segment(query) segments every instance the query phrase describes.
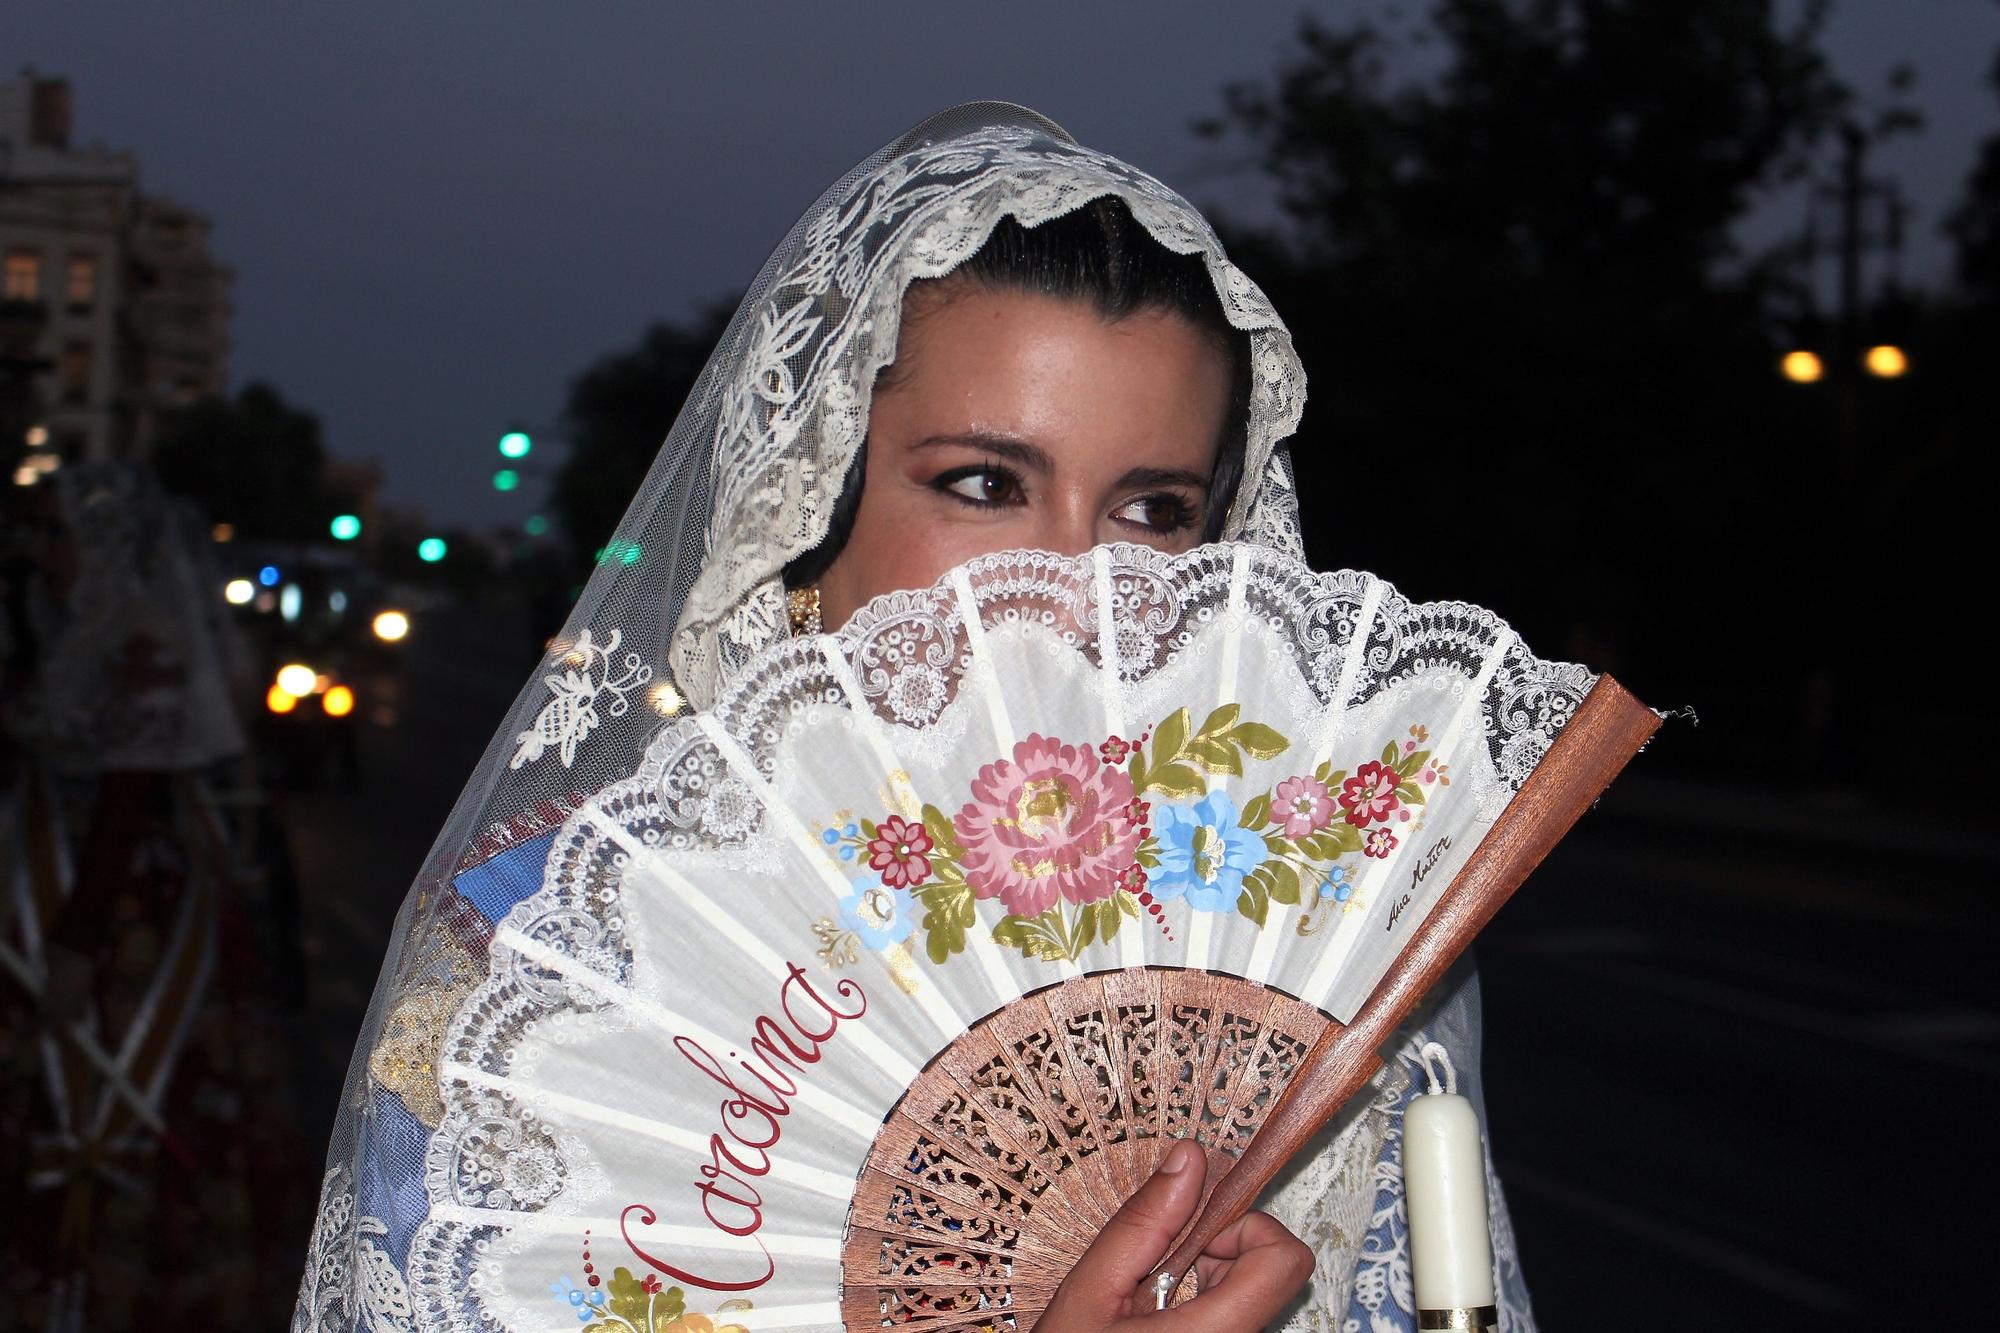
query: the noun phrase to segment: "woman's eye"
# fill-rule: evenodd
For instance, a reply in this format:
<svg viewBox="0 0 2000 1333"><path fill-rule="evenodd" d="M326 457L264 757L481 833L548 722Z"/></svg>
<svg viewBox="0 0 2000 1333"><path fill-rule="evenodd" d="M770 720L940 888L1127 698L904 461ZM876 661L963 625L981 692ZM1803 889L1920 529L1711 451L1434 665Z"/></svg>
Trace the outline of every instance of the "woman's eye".
<svg viewBox="0 0 2000 1333"><path fill-rule="evenodd" d="M1194 526L1198 519L1194 505L1182 496L1172 493L1161 493L1137 498L1129 502L1114 513L1115 518L1164 533L1178 532Z"/></svg>
<svg viewBox="0 0 2000 1333"><path fill-rule="evenodd" d="M956 498L975 505L1004 505L1020 503L1025 498L1018 478L1004 469L978 468L946 474L933 484Z"/></svg>

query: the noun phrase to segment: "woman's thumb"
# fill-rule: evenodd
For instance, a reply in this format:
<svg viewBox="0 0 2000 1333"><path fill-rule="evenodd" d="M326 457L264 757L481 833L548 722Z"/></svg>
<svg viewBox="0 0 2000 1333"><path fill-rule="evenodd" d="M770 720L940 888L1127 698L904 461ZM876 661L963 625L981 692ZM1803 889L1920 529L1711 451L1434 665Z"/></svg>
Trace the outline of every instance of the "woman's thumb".
<svg viewBox="0 0 2000 1333"><path fill-rule="evenodd" d="M1206 1171L1206 1157L1198 1145L1184 1139L1169 1150L1156 1172L1105 1225L1095 1241L1073 1267L1057 1297L1058 1304L1071 1294L1095 1306L1103 1300L1113 1312L1146 1279L1194 1214L1200 1202Z"/></svg>

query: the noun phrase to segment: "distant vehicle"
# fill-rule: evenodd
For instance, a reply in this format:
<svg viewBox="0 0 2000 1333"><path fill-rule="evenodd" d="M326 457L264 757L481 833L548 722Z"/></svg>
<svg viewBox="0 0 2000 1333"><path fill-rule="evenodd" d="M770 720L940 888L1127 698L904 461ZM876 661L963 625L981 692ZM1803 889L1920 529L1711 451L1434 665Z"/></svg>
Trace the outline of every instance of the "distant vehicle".
<svg viewBox="0 0 2000 1333"><path fill-rule="evenodd" d="M262 749L275 763L274 780L286 786L311 788L329 773L351 787L362 780L358 730L367 719L393 716L393 710L380 707L383 694L395 692L402 654L416 618L350 550L239 543L227 547L227 578L220 594L232 608L255 652L261 696L257 729Z"/></svg>

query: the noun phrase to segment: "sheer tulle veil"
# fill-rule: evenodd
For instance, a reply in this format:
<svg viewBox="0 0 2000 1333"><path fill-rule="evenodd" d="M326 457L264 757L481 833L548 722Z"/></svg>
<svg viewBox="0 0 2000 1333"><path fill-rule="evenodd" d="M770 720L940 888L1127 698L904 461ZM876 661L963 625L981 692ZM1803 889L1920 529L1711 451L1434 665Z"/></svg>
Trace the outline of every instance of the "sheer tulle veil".
<svg viewBox="0 0 2000 1333"><path fill-rule="evenodd" d="M484 1327L438 1257L426 1220L451 1189L470 1134L499 1143L509 1129L449 1118L436 1075L440 1048L469 1039L453 1021L488 971L487 942L510 906L542 886L538 844L590 793L634 774L666 719L705 706L749 657L789 633L781 570L820 542L868 424L870 385L895 356L902 295L912 281L944 275L978 249L1003 215L1030 227L1112 195L1166 248L1203 258L1230 323L1249 335L1253 367L1244 478L1223 535L1299 553L1298 510L1283 445L1298 423L1306 383L1289 336L1263 292L1227 259L1211 228L1191 205L1144 172L1084 147L1037 113L1002 103L972 103L934 116L851 169L814 201L757 274L566 623L501 723L404 902L345 1083L295 1323L298 1330ZM1314 1292L1294 1322L1328 1329L1408 1309L1408 1264L1391 1152L1414 1065L1414 1042L1295 1170L1273 1207L1321 1256ZM1450 1045L1476 1097L1477 993L1468 976L1428 1012L1423 1035ZM1495 1196L1505 1323L1528 1327L1527 1313Z"/></svg>

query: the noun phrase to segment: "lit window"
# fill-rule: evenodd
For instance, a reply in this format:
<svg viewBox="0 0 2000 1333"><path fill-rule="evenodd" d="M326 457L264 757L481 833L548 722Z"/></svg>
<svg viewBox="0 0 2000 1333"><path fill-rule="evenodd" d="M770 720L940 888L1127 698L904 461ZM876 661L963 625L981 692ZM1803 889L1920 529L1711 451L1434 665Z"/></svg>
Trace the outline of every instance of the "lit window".
<svg viewBox="0 0 2000 1333"><path fill-rule="evenodd" d="M16 250L7 255L4 272L4 298L11 301L40 301L40 254L30 250Z"/></svg>
<svg viewBox="0 0 2000 1333"><path fill-rule="evenodd" d="M88 307L94 304L96 292L97 262L95 255L80 254L69 256L66 269L66 300L71 307Z"/></svg>

